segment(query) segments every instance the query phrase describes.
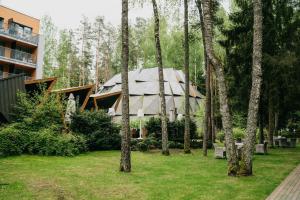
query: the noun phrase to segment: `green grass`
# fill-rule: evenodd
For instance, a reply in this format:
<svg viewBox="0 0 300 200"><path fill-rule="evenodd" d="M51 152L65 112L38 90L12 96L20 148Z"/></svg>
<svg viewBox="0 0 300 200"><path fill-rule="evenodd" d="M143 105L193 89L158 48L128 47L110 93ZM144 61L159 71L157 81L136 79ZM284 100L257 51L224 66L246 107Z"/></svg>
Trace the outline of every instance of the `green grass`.
<svg viewBox="0 0 300 200"><path fill-rule="evenodd" d="M211 150L207 158L203 157L200 150L195 151L190 155L185 155L180 151L171 151L172 155L168 157L163 156L158 152L144 153L132 152L132 173L122 173L118 172L120 152L116 151L93 152L71 158L59 157L45 157L25 155L0 159L0 199L82 199L139 199L184 199L188 200L193 199L215 200L240 199L246 200L265 199L272 191L289 173L300 161L300 147L296 149L277 149L271 150L269 155L256 155L254 162L254 177L226 177L226 161L214 159Z"/></svg>

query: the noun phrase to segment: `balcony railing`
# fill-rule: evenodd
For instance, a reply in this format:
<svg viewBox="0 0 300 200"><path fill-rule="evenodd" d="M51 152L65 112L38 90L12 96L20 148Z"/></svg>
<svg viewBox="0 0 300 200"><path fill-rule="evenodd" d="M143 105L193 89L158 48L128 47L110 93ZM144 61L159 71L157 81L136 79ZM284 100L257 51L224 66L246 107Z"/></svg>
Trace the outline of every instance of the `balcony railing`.
<svg viewBox="0 0 300 200"><path fill-rule="evenodd" d="M8 59L14 61L18 63L23 63L28 64L32 66L36 66L36 56L32 55L32 54L17 50L8 48L6 47L0 46L0 58Z"/></svg>
<svg viewBox="0 0 300 200"><path fill-rule="evenodd" d="M24 33L24 31L18 31L17 29L13 28L11 28L8 24L0 23L0 34L8 36L18 40L24 41L35 45L38 45L39 38L39 34L31 33ZM7 27L9 28L4 28Z"/></svg>

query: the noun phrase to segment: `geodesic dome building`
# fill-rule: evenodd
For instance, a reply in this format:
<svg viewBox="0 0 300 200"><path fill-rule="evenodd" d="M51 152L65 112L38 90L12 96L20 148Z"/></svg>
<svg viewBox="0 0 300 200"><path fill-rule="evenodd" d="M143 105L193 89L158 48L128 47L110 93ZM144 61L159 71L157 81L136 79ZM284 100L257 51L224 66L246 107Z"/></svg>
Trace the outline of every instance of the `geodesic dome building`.
<svg viewBox="0 0 300 200"><path fill-rule="evenodd" d="M142 110L144 117L159 116L161 112L159 90L158 67L155 68L139 69L129 72L129 104L130 118L136 118L139 110ZM175 113L184 115L184 110L185 74L180 70L176 70L172 68L164 68L164 78L165 94L167 113L168 114L175 111ZM110 108L114 110L113 114L115 119L121 118L122 106L121 74L117 74L104 84L98 93L92 96L96 109L104 109L108 110ZM200 103L204 97L195 87L190 84L190 110L191 114L195 114L198 109L199 109Z"/></svg>

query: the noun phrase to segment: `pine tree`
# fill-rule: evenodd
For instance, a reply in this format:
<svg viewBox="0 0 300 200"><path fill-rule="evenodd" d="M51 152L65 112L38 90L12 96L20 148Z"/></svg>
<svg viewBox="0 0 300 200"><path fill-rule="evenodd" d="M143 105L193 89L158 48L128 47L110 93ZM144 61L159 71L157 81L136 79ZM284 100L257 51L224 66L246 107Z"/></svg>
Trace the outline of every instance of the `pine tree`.
<svg viewBox="0 0 300 200"><path fill-rule="evenodd" d="M162 55L161 51L160 36L160 25L158 9L157 5L156 0L152 0L153 9L155 25L154 23L154 32L156 48L156 58L158 66L159 84L160 99L161 105L161 111L162 131L162 154L165 155L169 155L168 140L167 119L166 109L166 105L164 89L164 83L163 66Z"/></svg>
<svg viewBox="0 0 300 200"><path fill-rule="evenodd" d="M131 142L129 118L129 99L128 76L128 71L129 49L129 41L128 18L128 0L122 0L122 129L121 156L120 167L120 171L126 172L130 172L131 170L131 159L130 142Z"/></svg>

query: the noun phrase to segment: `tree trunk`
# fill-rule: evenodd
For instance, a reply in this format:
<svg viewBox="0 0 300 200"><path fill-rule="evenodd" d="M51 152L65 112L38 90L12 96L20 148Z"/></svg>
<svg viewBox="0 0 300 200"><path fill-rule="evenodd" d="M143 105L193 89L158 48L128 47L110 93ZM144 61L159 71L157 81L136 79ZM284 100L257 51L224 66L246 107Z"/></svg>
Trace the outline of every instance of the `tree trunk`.
<svg viewBox="0 0 300 200"><path fill-rule="evenodd" d="M263 144L265 139L264 136L264 126L263 111L263 104L261 100L260 104L259 113L259 143L262 144Z"/></svg>
<svg viewBox="0 0 300 200"><path fill-rule="evenodd" d="M129 99L128 76L128 71L129 49L129 44L128 21L128 0L122 0L122 130L121 155L120 167L120 171L126 172L130 172L131 170L131 160L130 141L131 139L129 121Z"/></svg>
<svg viewBox="0 0 300 200"><path fill-rule="evenodd" d="M184 152L187 153L191 153L190 146L190 114L189 91L189 45L189 39L188 20L188 0L184 0L184 41L185 61L185 124L184 143Z"/></svg>
<svg viewBox="0 0 300 200"><path fill-rule="evenodd" d="M210 80L211 67L208 61L206 61L206 96L205 115L205 131L203 139L203 143L205 143L205 145L203 145L203 155L206 156L207 156L208 141L211 141L212 126L211 125L211 99Z"/></svg>
<svg viewBox="0 0 300 200"><path fill-rule="evenodd" d="M205 82L206 90L206 97L205 112L204 123L203 140L203 155L206 156L207 156L207 148L208 136L209 128L210 126L208 125L209 123L207 102L208 102L207 97L208 97L207 92L209 91L207 87L208 86L207 82L208 82L207 74L208 74L207 70L209 65L208 63L208 59L206 51L206 46L204 37L202 35L202 38L204 49L204 57L206 73L206 84ZM202 6L200 2L196 2L199 11L201 27L202 34L204 33L204 26L203 17Z"/></svg>
<svg viewBox="0 0 300 200"><path fill-rule="evenodd" d="M213 45L212 40L213 35L212 24L210 5L210 0L203 0L203 21L204 25L203 30L203 34L205 42L204 44L209 61L215 69L218 81L219 96L220 106L220 112L222 116L222 122L225 135L226 151L228 159L228 175L232 176L236 176L239 168L239 164L236 152L236 148L232 132L232 122L230 113L229 109L227 93L227 88L222 64L216 57L214 53ZM200 16L202 13L201 4L200 0L196 0L197 6L199 10Z"/></svg>
<svg viewBox="0 0 300 200"><path fill-rule="evenodd" d="M274 114L274 132L275 136L278 136L278 124L279 114L280 113L276 112Z"/></svg>
<svg viewBox="0 0 300 200"><path fill-rule="evenodd" d="M272 148L274 147L273 143L274 129L274 125L275 119L273 105L273 101L270 95L270 91L269 93L268 108L268 142L270 147Z"/></svg>
<svg viewBox="0 0 300 200"><path fill-rule="evenodd" d="M210 71L210 95L211 93L210 103L211 109L210 107L211 117L210 115L211 119L211 130L212 140L211 140L213 144L215 141L216 135L215 130L214 113L214 92L213 94L214 89L213 76L213 69L211 66Z"/></svg>
<svg viewBox="0 0 300 200"><path fill-rule="evenodd" d="M252 85L249 104L248 113L247 123L246 136L243 148L242 157L239 174L244 176L248 176L253 174L252 167L252 160L256 138L257 122L257 116L259 104L260 97L260 93L262 78L262 71L261 67L262 57L262 5L261 0L253 0L254 18L254 23L253 27L254 31L253 38L252 76Z"/></svg>
<svg viewBox="0 0 300 200"><path fill-rule="evenodd" d="M161 105L161 111L162 131L162 154L165 155L169 155L168 142L167 118L166 111L166 106L164 88L164 83L163 66L161 49L160 40L160 32L159 34L160 29L159 26L160 26L158 10L156 0L152 0L155 24L154 29L155 40L156 48L156 58L158 66L159 84L160 95Z"/></svg>

